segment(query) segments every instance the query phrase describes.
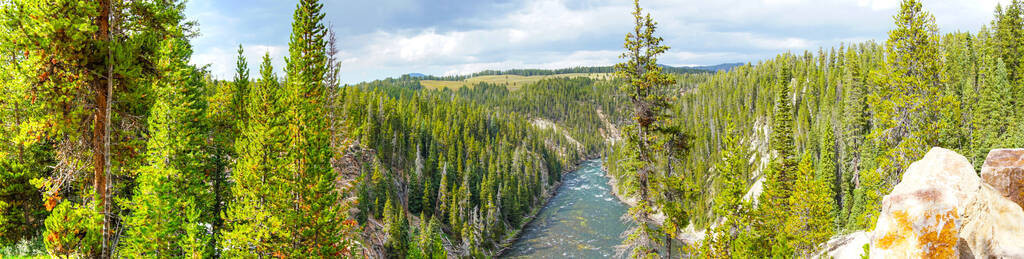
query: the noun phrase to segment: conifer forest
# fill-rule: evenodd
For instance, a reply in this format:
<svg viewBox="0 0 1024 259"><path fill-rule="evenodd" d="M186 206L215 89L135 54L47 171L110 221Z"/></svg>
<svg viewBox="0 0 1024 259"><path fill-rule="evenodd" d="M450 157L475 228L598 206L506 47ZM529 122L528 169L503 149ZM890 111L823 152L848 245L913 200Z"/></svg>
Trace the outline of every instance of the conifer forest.
<svg viewBox="0 0 1024 259"><path fill-rule="evenodd" d="M718 66L674 66L661 62L688 45L664 39L663 16L646 1L634 0L615 11L630 18L615 35L615 63L550 68L518 67L436 75L411 74L354 81L347 78L354 51L345 30L337 30L328 10L357 6L349 1L297 0L290 7L288 44L276 52L234 42L227 75L197 61L196 42L206 28L185 11L195 0L0 0L0 258L813 258L1024 258L1024 148L1024 121L1024 0L1000 0L983 26L966 31L941 29L930 9L938 0L894 0L882 38L782 51L758 60L722 60Z"/></svg>

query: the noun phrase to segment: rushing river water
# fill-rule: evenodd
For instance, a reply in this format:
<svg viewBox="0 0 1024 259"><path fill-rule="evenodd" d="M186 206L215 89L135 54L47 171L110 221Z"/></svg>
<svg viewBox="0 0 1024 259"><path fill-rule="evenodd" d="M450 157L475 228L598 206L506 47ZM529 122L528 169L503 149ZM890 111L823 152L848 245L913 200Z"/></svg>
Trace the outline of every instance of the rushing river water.
<svg viewBox="0 0 1024 259"><path fill-rule="evenodd" d="M613 195L604 171L600 168L600 160L590 160L584 162L577 170L563 176L563 182L557 193L539 213L534 221L527 225L520 237L502 257L511 258L588 258L615 257L614 247L622 242L620 235L628 227L619 219L629 209Z"/></svg>

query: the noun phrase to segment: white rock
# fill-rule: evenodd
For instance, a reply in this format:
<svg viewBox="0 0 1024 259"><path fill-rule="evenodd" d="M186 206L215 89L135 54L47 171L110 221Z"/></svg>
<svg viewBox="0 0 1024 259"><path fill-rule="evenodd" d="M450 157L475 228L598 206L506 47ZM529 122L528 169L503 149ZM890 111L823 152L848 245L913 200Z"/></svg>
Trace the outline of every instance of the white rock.
<svg viewBox="0 0 1024 259"><path fill-rule="evenodd" d="M871 237L871 233L864 231L860 231L844 235L835 236L825 243L823 249L812 257L817 258L854 259L860 259L864 253L864 246L870 243Z"/></svg>
<svg viewBox="0 0 1024 259"><path fill-rule="evenodd" d="M872 235L870 257L875 258L948 258L960 254L957 246L959 231L963 223L961 217L965 207L977 198L977 191L981 183L972 166L966 158L950 150L939 148L933 148L920 160L911 164L891 193L883 198L881 211Z"/></svg>

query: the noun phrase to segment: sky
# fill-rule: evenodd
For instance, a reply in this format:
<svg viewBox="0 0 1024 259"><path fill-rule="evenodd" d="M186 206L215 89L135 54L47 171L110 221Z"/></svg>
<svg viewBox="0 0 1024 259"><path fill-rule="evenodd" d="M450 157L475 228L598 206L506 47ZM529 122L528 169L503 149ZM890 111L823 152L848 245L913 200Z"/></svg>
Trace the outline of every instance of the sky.
<svg viewBox="0 0 1024 259"><path fill-rule="evenodd" d="M463 75L490 69L536 68L547 69L587 66L605 66L618 63L625 34L632 29L632 0L323 0L326 24L335 31L340 52L342 82L348 84L416 73L435 75ZM676 66L705 65L738 62L757 62L787 51L800 52L872 40L884 43L900 4L898 0L644 0L640 4L659 24L656 35L663 37L670 50L659 58L659 63ZM185 8L188 19L198 22L199 34L192 40L194 52L191 63L207 67L217 79L233 78L238 45L243 45L251 72L255 75L264 54L269 53L276 70L281 73L287 51L293 13L298 0L190 0ZM974 32L990 22L997 2L1004 4L1010 0L924 0L924 8L935 16L938 25L943 32L964 31Z"/></svg>

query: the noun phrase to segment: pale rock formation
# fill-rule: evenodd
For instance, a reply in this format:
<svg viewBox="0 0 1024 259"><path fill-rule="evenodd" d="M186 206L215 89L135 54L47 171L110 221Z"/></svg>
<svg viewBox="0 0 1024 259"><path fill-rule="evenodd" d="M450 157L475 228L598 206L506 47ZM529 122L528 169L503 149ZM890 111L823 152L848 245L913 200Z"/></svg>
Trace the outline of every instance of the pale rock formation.
<svg viewBox="0 0 1024 259"><path fill-rule="evenodd" d="M940 148L933 148L920 160L911 164L891 193L883 198L882 209L871 237L870 257L877 258L1024 258L1024 210L996 189L982 181L966 158L952 151ZM1004 172L1020 169L1006 169L1002 165Z"/></svg>
<svg viewBox="0 0 1024 259"><path fill-rule="evenodd" d="M871 239L871 232L861 231L843 235L838 235L833 237L823 245L823 249L814 254L811 258L823 258L846 259L860 259L865 253L864 246L870 243Z"/></svg>
<svg viewBox="0 0 1024 259"><path fill-rule="evenodd" d="M960 253L957 246L959 231L963 224L962 216L965 207L976 199L978 189L981 183L972 166L966 158L950 150L939 148L933 148L920 160L911 164L904 174L900 183L895 186L892 192L883 198L881 211L872 236L870 258L948 258Z"/></svg>

